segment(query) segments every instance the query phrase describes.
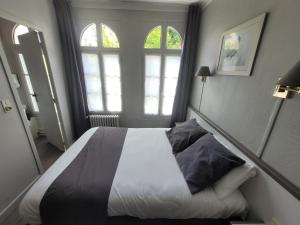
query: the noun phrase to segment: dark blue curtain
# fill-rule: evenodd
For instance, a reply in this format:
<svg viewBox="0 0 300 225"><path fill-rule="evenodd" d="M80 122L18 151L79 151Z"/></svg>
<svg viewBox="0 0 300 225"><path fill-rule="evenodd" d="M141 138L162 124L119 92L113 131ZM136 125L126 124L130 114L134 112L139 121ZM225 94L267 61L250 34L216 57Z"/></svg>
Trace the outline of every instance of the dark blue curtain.
<svg viewBox="0 0 300 225"><path fill-rule="evenodd" d="M184 39L184 43L182 52L180 69L179 74L175 97L173 107L171 119L171 126L175 126L175 122L181 122L185 120L189 101L192 84L196 62L196 58L198 42L200 23L201 9L200 4L196 3L189 6L188 12L186 29Z"/></svg>
<svg viewBox="0 0 300 225"><path fill-rule="evenodd" d="M87 106L87 102L84 79L83 67L82 63L79 43L76 37L74 26L72 18L70 2L66 0L53 0L53 2L56 14L58 26L61 42L63 57L64 61L69 93L72 112L72 116L75 139L76 138L80 137L90 126L87 116L88 110Z"/></svg>

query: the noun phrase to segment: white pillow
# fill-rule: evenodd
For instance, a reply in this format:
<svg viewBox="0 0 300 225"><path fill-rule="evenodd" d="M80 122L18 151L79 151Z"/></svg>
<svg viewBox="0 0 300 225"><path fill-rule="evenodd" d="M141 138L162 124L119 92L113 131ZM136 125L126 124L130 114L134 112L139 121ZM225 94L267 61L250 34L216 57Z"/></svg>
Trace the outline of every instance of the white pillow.
<svg viewBox="0 0 300 225"><path fill-rule="evenodd" d="M226 197L232 193L242 184L247 180L252 177L256 175L256 167L247 163L242 166L238 167L237 167L233 169L214 184L213 187L218 197L222 199Z"/></svg>

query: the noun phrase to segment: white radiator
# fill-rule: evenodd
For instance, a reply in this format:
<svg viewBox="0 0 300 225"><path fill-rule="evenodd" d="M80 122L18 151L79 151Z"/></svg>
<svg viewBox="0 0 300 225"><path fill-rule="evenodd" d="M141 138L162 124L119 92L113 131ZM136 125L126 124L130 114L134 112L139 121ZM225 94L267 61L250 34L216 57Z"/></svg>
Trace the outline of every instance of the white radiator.
<svg viewBox="0 0 300 225"><path fill-rule="evenodd" d="M119 127L119 115L107 115L95 114L93 115L89 115L90 123L91 123L91 127L97 127L101 126L106 127Z"/></svg>

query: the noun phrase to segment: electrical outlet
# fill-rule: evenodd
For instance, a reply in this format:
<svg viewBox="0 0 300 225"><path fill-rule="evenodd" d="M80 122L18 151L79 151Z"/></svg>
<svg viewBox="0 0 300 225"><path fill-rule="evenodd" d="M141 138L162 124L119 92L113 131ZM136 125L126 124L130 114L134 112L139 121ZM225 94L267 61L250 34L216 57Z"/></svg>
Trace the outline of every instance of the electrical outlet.
<svg viewBox="0 0 300 225"><path fill-rule="evenodd" d="M272 218L271 223L270 225L282 225L276 220L278 219Z"/></svg>
<svg viewBox="0 0 300 225"><path fill-rule="evenodd" d="M0 101L2 102L1 103L4 110L5 113L6 111L6 113L12 110L12 106L9 100L10 99L4 99Z"/></svg>

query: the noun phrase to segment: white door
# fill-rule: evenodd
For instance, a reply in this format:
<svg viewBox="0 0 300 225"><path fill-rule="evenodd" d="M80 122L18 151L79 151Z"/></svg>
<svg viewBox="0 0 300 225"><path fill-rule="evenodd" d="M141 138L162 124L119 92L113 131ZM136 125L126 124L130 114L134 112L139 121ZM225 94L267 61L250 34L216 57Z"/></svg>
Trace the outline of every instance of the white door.
<svg viewBox="0 0 300 225"><path fill-rule="evenodd" d="M49 67L45 59L45 53L42 49L37 32L32 31L32 32L22 35L18 37L20 44L21 51L24 57L25 62L31 81L37 99L39 110L39 115L41 122L44 127L48 142L55 146L61 150L64 150L64 145L62 136L60 128L59 119L56 106L55 99L52 89L50 88Z"/></svg>

